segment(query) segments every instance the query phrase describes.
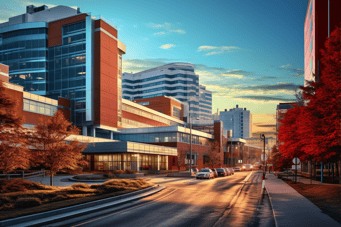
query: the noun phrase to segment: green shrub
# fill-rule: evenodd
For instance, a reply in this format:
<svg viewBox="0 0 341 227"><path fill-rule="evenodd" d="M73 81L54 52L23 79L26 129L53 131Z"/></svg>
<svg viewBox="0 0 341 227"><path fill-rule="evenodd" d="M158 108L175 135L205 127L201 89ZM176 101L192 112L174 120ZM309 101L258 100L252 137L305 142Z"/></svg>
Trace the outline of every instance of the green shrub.
<svg viewBox="0 0 341 227"><path fill-rule="evenodd" d="M16 201L14 206L16 207L14 208L27 208L41 205L42 203L40 199L39 198L29 197L27 198L20 198Z"/></svg>
<svg viewBox="0 0 341 227"><path fill-rule="evenodd" d="M85 183L75 183L77 184L73 184L71 187L74 189L78 188L82 188L89 189L90 187L91 186Z"/></svg>

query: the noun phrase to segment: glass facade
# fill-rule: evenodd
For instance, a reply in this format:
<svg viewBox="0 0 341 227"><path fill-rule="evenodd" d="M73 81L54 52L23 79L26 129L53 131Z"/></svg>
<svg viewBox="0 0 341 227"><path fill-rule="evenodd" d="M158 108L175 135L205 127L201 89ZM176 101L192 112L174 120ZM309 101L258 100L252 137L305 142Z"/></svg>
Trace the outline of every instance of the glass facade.
<svg viewBox="0 0 341 227"><path fill-rule="evenodd" d="M86 41L85 30L86 25L84 20L76 23L66 25L62 27L62 45L49 48L48 65L49 74L48 75L48 96L52 98L56 99L60 96L69 99L73 101L73 116L71 116L72 121L77 125L80 125L85 122L85 112L86 104L85 100L86 96L86 46L85 39Z"/></svg>
<svg viewBox="0 0 341 227"><path fill-rule="evenodd" d="M95 170L126 170L128 169L137 171L146 170L168 170L168 157L163 155L143 154L124 154L120 153L120 154L96 155L94 155L94 164ZM90 157L88 154L86 158Z"/></svg>
<svg viewBox="0 0 341 227"><path fill-rule="evenodd" d="M41 95L46 95L46 79L47 73L46 69L47 59L47 30L45 23L39 23L40 26L44 26L45 27L31 28L28 26L11 26L4 29L0 30L0 62L9 66L10 74L9 72L10 79L10 83L14 83L23 86L25 91L29 91ZM27 23L33 26L38 23Z"/></svg>
<svg viewBox="0 0 341 227"><path fill-rule="evenodd" d="M159 133L137 134L114 134L113 140L117 140L124 141L129 141L145 143L149 143L168 142L173 142L190 143L190 135L185 133L175 132L172 132L168 133ZM192 144L209 146L209 139L193 135L192 136Z"/></svg>

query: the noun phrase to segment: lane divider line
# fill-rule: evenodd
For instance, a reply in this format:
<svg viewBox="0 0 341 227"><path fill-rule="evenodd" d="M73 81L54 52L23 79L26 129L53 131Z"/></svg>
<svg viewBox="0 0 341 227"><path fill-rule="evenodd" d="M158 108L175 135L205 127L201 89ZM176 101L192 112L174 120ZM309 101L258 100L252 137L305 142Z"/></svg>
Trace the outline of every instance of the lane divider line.
<svg viewBox="0 0 341 227"><path fill-rule="evenodd" d="M249 179L253 173L253 170L244 180L244 182L242 186L238 189L238 191L231 201L226 209L223 213L223 214L218 220L212 227L218 226L222 226L223 225L222 221L223 222L229 214L231 212L232 208L240 195L242 190Z"/></svg>
<svg viewBox="0 0 341 227"><path fill-rule="evenodd" d="M127 209L116 212L105 216L103 216L99 218L95 219L82 223L73 226L71 227L75 227L90 223L107 217L118 214L134 209L141 207L141 206L145 206L151 203L153 203L157 201L159 201L164 198L168 196L178 190L179 189L174 189L174 190L160 198L154 200L146 203L144 203L140 205L131 207Z"/></svg>

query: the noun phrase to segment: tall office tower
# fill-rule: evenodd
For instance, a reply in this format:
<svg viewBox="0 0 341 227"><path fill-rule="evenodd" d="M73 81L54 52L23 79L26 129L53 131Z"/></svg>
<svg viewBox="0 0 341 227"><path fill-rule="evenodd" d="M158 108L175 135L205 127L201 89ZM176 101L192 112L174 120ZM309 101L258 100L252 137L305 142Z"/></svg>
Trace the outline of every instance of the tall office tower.
<svg viewBox="0 0 341 227"><path fill-rule="evenodd" d="M122 73L122 94L124 99L134 100L137 99L142 99L160 96L168 96L173 97L183 102L187 102L189 105L189 109L192 117L198 118L200 116L199 101L199 76L194 73L194 65L189 63L173 63L136 73Z"/></svg>
<svg viewBox="0 0 341 227"><path fill-rule="evenodd" d="M199 87L199 95L200 93L199 102L199 119L203 120L207 120L212 119L212 92L205 89L207 88L201 84Z"/></svg>
<svg viewBox="0 0 341 227"><path fill-rule="evenodd" d="M65 6L57 6L50 9L46 6L36 7L32 5L26 7L26 13L9 18L8 22L0 23L0 63L9 65L9 72L10 82L23 86L26 91L56 99L60 97L72 100L71 111L71 121L83 129L83 134L94 135L94 128L116 129L121 126L122 118L121 107L122 103L121 88L121 72L122 56L125 52L125 46L117 38L117 28L102 17L96 17L88 13L81 13L80 10Z"/></svg>
<svg viewBox="0 0 341 227"><path fill-rule="evenodd" d="M236 108L230 109L228 112L226 108L225 111L221 111L219 117L220 119L223 123L223 129L224 131L228 130L232 130L232 138L247 138L252 136L252 115L248 109L244 108L239 108L236 104Z"/></svg>
<svg viewBox="0 0 341 227"><path fill-rule="evenodd" d="M332 31L341 26L341 0L310 0L308 4L305 21L304 28L304 67L305 80L311 81L312 80L321 80L320 75L323 69L323 65L321 64L321 60L322 56L320 50L324 48L325 42L329 36Z"/></svg>

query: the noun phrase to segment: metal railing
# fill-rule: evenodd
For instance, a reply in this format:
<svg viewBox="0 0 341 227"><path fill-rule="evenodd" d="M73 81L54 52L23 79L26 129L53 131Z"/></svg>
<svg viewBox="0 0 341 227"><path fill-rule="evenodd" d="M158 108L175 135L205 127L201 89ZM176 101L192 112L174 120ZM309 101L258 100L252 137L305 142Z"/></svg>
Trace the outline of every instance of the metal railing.
<svg viewBox="0 0 341 227"><path fill-rule="evenodd" d="M9 179L14 176L19 176L19 178L28 179L40 176L44 176L42 177L45 178L45 170L40 170L42 171L31 172L25 173L23 170L22 173L10 174L0 174L0 177L4 177L8 179Z"/></svg>

